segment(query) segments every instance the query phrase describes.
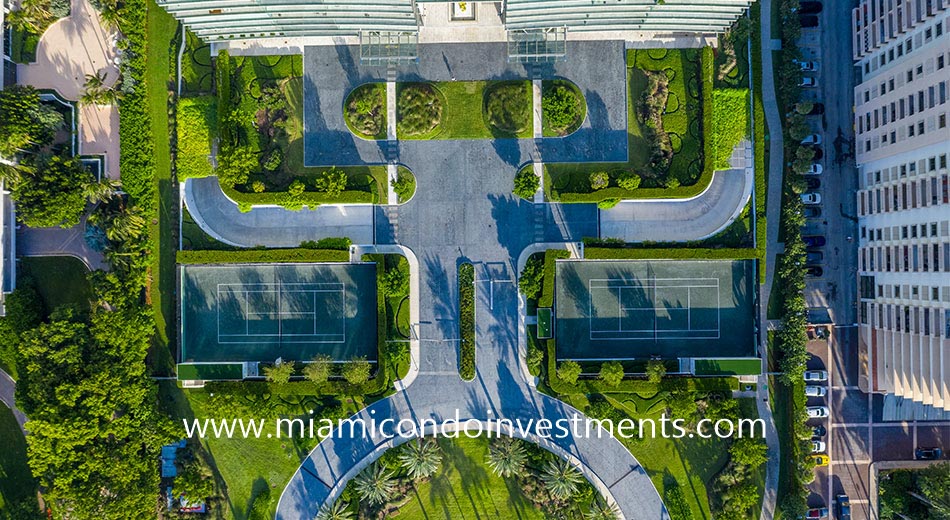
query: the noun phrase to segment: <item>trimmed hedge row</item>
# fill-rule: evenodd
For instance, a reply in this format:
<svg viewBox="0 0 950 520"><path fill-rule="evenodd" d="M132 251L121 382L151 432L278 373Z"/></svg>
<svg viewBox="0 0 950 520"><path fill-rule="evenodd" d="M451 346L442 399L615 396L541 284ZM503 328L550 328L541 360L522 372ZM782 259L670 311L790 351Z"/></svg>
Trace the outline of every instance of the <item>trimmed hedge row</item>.
<svg viewBox="0 0 950 520"><path fill-rule="evenodd" d="M247 193L241 192L231 187L221 184L222 191L242 208L258 205L275 205L294 210L299 210L306 206L312 210L322 204L353 204L362 203L371 204L376 202L375 183L373 192L350 190L342 192L338 195L332 196L324 192L304 192L298 196L287 191L279 192Z"/></svg>
<svg viewBox="0 0 950 520"><path fill-rule="evenodd" d="M474 275L474 266L469 263L462 263L458 269L460 316L460 350L459 373L463 380L470 381L474 379L476 374L475 361L475 298Z"/></svg>
<svg viewBox="0 0 950 520"><path fill-rule="evenodd" d="M146 25L147 7L146 0L129 0L125 3L119 23L121 31L127 39L127 47L123 55L122 73L124 77L122 84L123 95L119 103L121 115L119 125L121 177L124 191L128 193L134 203L150 215L155 208L156 183L154 181L154 146L148 102L146 75Z"/></svg>
<svg viewBox="0 0 950 520"><path fill-rule="evenodd" d="M552 307L555 294L556 260L570 258L570 251L559 249L549 249L545 252L544 263L542 292L538 300L538 308Z"/></svg>
<svg viewBox="0 0 950 520"><path fill-rule="evenodd" d="M389 326L385 292L386 266L385 255L364 255L364 260L374 261L376 265L377 297L377 347L378 355L377 372L372 381L378 384L376 391L382 390L383 381L388 387L390 380L389 368L391 364L388 355L387 343Z"/></svg>
<svg viewBox="0 0 950 520"><path fill-rule="evenodd" d="M297 248L292 249L257 249L232 251L216 250L183 250L177 252L176 261L180 264L209 264L242 263L308 263L331 262L349 262L349 251Z"/></svg>
<svg viewBox="0 0 950 520"><path fill-rule="evenodd" d="M662 248L586 247L584 251L584 259L734 259L738 260L751 259L759 259L759 253L757 249L749 248L724 248L720 249L700 248Z"/></svg>
<svg viewBox="0 0 950 520"><path fill-rule="evenodd" d="M177 126L177 144L176 167L179 180L211 176L213 172L209 158L211 154L211 146L214 130L217 126L217 107L216 98L212 96L179 99L176 116Z"/></svg>
<svg viewBox="0 0 950 520"><path fill-rule="evenodd" d="M763 285L766 281L766 267L764 263L766 259L767 237L767 194L768 166L765 159L766 149L766 124L762 93L761 31L751 30L752 48L751 66L753 75L753 123L755 174L755 190L756 230L755 243L763 262L760 266L759 273L759 282ZM759 16L760 4L753 4L750 16L753 20L757 20Z"/></svg>

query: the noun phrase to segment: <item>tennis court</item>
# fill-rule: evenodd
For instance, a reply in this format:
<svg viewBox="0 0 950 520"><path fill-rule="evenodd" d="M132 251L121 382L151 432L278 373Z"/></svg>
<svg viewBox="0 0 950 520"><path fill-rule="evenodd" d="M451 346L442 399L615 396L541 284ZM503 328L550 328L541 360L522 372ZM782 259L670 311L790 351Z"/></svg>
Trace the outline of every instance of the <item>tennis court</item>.
<svg viewBox="0 0 950 520"><path fill-rule="evenodd" d="M238 265L186 265L181 267L182 362L237 361L272 361L280 357L286 360L307 361L319 354L328 355L335 360L344 360L356 356L364 356L373 361L376 357L376 267L372 264L242 264Z"/></svg>
<svg viewBox="0 0 950 520"><path fill-rule="evenodd" d="M652 356L667 358L692 357L741 357L754 355L755 324L753 297L756 264L752 260L722 261L647 260L611 261L587 261L565 260L557 262L555 303L557 354L560 359L592 360L611 359L643 359Z"/></svg>

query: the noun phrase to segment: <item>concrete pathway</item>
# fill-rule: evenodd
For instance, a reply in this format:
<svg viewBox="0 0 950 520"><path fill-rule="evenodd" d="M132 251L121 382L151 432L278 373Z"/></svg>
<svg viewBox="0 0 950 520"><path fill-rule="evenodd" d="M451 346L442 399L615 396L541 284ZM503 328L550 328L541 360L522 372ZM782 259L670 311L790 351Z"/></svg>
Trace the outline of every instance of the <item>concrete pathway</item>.
<svg viewBox="0 0 950 520"><path fill-rule="evenodd" d="M709 186L700 194L688 199L649 199L619 202L613 209L600 211L600 235L604 238L620 238L627 242L679 242L699 240L713 236L728 227L742 212L750 198L754 187L754 168L751 144L745 140L738 148L732 159L733 169L715 172Z"/></svg>
<svg viewBox="0 0 950 520"><path fill-rule="evenodd" d="M13 413L22 431L26 433L24 426L27 420L24 414L15 407L15 390L16 384L12 377L4 371L0 369L0 399Z"/></svg>
<svg viewBox="0 0 950 520"><path fill-rule="evenodd" d="M538 139L543 138L542 104L542 80L538 79L534 79L532 82L532 102L533 108L532 112L533 122L533 138Z"/></svg>
<svg viewBox="0 0 950 520"><path fill-rule="evenodd" d="M778 241L783 181L783 148L782 119L777 106L772 54L772 47L765 42L771 42L771 16L772 2L766 1L761 3L760 13L762 80L762 96L769 138L768 188L766 209L767 227L767 247L765 260L766 280L760 287L760 323L767 323L767 309L774 278L776 255L783 247ZM774 517L777 497L780 460L781 454L769 404L768 376L761 375L757 387L759 396L757 400L760 417L767 421L766 438L769 449L766 471L765 491L761 515L761 520L769 520ZM768 358L767 335L763 333L761 337L760 353L766 374Z"/></svg>
<svg viewBox="0 0 950 520"><path fill-rule="evenodd" d="M107 85L113 85L118 78L118 69L114 62L117 50L112 42L115 32L104 30L99 14L87 0L72 0L70 15L53 23L43 34L38 44L35 63L17 65L17 79L20 84L31 85L39 89L53 89L68 101L78 101L83 91L86 74L105 73ZM119 153L118 114L113 106L81 106L79 117L80 154L101 154L106 156L106 176L113 179L119 179Z"/></svg>
<svg viewBox="0 0 950 520"><path fill-rule="evenodd" d="M22 225L17 231L17 254L21 256L70 256L80 259L91 270L108 270L108 265L101 252L92 250L86 242L84 237L86 216L77 226L65 229L57 227L49 228L32 228Z"/></svg>

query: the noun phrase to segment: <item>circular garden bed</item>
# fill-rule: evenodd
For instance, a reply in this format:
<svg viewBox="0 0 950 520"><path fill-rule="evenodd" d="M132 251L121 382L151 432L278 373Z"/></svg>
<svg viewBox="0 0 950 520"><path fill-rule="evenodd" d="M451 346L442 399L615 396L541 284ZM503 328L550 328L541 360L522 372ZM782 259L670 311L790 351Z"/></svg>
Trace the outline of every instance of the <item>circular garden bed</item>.
<svg viewBox="0 0 950 520"><path fill-rule="evenodd" d="M583 95L574 83L564 80L543 81L542 90L542 101L543 133L544 137L561 137L571 134L580 127L586 116L586 102Z"/></svg>
<svg viewBox="0 0 950 520"><path fill-rule="evenodd" d="M435 86L429 83L410 83L401 86L397 95L397 129L399 134L416 137L423 136L433 136L437 134L442 121L445 104L444 96Z"/></svg>
<svg viewBox="0 0 950 520"><path fill-rule="evenodd" d="M386 139L387 135L386 112L387 113L385 83L366 83L354 89L348 96L344 104L344 118L350 131L360 137L367 139Z"/></svg>
<svg viewBox="0 0 950 520"><path fill-rule="evenodd" d="M532 101L530 85L527 81L507 81L492 83L485 89L483 109L486 123L494 136L516 136L531 131L532 123Z"/></svg>

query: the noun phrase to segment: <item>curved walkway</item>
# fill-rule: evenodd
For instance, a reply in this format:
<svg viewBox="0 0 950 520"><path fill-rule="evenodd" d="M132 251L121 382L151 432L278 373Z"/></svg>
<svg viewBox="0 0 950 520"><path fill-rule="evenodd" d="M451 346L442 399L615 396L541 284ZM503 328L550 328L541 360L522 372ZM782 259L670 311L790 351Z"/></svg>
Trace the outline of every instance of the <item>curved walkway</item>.
<svg viewBox="0 0 950 520"><path fill-rule="evenodd" d="M618 238L628 242L680 242L700 240L710 237L724 230L740 215L750 198L754 187L754 174L751 143L744 141L738 148L731 161L732 169L715 172L709 186L702 193L688 199L654 199L622 201L613 208L600 212L600 234L602 238Z"/></svg>
<svg viewBox="0 0 950 520"><path fill-rule="evenodd" d="M0 369L0 399L13 413L22 431L26 432L24 426L27 420L24 414L15 407L15 392L16 384L12 377L4 371Z"/></svg>

